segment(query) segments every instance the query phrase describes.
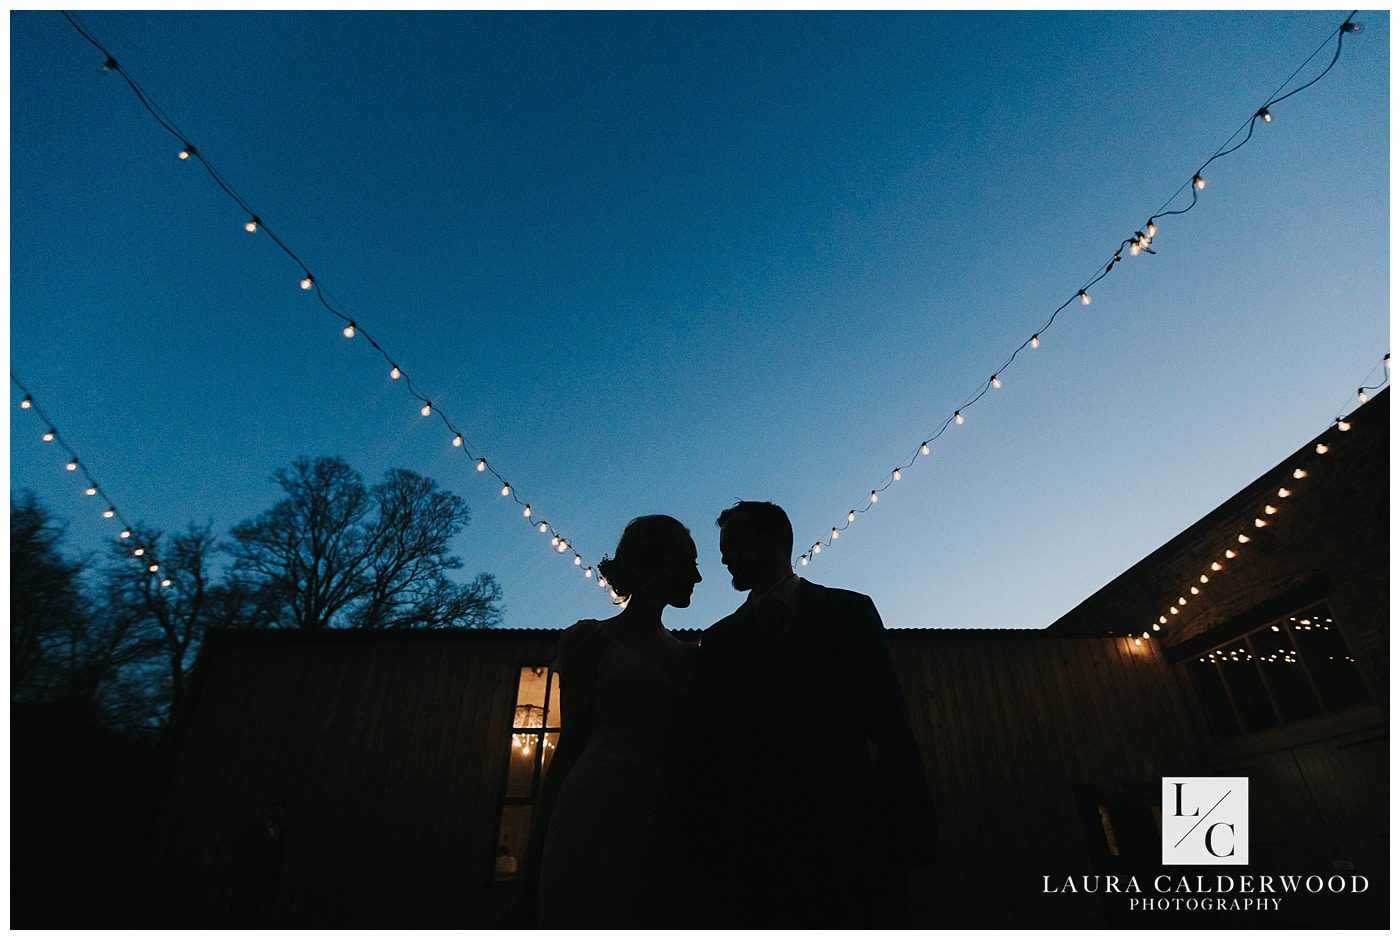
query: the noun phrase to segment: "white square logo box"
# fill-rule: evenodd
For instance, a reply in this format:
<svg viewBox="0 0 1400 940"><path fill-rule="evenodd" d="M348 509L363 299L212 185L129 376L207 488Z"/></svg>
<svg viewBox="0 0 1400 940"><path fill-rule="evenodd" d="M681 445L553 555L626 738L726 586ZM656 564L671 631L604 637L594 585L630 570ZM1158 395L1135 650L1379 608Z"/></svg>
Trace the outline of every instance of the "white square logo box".
<svg viewBox="0 0 1400 940"><path fill-rule="evenodd" d="M1248 861L1249 807L1248 805L1248 777L1164 777L1162 783L1162 864L1167 865L1247 865Z"/></svg>

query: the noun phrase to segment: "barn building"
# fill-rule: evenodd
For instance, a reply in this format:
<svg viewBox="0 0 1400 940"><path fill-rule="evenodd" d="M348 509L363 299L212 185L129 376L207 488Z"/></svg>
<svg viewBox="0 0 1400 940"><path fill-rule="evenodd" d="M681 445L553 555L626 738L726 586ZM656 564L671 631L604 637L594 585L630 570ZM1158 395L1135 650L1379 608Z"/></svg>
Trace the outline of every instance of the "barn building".
<svg viewBox="0 0 1400 940"><path fill-rule="evenodd" d="M889 635L929 774L940 825L937 864L915 875L915 923L927 927L1388 926L1388 391L1293 454L1044 630L891 630ZM552 661L557 630L382 632L223 632L207 637L191 699L152 797L148 843L134 875L127 920L132 926L490 927L501 913L561 718ZM1364 894L1290 894L1274 912L1164 914L1132 910L1126 895L1059 890L1068 876L1183 873L1161 866L1161 781L1164 775L1249 777L1251 872L1365 876ZM277 803L281 836L277 853L250 858L241 846ZM266 866L263 900L249 902L247 864ZM755 715L756 734L772 716Z"/></svg>

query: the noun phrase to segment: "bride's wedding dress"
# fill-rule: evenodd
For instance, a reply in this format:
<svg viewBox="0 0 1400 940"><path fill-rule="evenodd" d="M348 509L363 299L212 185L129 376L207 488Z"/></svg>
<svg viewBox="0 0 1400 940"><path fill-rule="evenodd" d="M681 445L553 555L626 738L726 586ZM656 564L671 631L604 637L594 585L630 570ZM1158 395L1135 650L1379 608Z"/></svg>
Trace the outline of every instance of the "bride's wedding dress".
<svg viewBox="0 0 1400 940"><path fill-rule="evenodd" d="M694 687L694 648L682 644L666 630L624 642L614 637L597 621L582 621L570 628L561 642L559 669L562 683L584 683L591 691L591 716L585 748L563 782L548 824L540 872L537 915L538 927L624 927L674 925L680 914L680 791L677 770L680 713Z"/></svg>

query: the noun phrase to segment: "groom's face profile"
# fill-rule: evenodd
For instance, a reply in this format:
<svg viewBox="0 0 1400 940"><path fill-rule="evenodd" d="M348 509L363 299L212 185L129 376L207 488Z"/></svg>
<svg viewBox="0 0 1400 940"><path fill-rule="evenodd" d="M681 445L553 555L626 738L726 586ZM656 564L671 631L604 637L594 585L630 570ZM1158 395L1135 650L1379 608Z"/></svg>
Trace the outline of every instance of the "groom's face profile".
<svg viewBox="0 0 1400 940"><path fill-rule="evenodd" d="M720 547L723 563L731 575L733 587L739 591L750 591L756 584L763 569L763 556L762 547L751 526L747 526L738 518L727 522L720 528Z"/></svg>

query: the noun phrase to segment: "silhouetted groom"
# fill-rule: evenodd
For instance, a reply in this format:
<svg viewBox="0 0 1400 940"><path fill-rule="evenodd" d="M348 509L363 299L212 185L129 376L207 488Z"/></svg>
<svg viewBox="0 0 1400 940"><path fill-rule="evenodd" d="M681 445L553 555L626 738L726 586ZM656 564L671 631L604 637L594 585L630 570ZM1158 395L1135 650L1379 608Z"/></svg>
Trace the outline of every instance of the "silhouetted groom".
<svg viewBox="0 0 1400 940"><path fill-rule="evenodd" d="M813 584L795 575L791 567L792 529L786 513L773 503L741 501L719 515L721 556L737 590L751 592L739 609L704 632L700 647L702 758L701 836L707 846L695 917L729 927L846 927L899 926L907 918L908 871L933 861L936 823L924 767L908 722L905 701L877 610L868 596Z"/></svg>

